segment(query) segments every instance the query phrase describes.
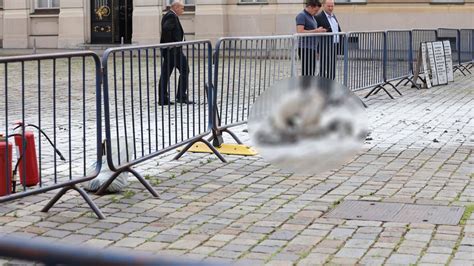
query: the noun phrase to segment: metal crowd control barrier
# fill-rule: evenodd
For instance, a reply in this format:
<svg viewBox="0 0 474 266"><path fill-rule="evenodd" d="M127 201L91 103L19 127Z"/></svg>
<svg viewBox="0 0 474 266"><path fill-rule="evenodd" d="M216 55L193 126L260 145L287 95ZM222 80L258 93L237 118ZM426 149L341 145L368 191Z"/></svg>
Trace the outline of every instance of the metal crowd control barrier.
<svg viewBox="0 0 474 266"><path fill-rule="evenodd" d="M182 259L163 258L155 256L143 254L135 254L131 251L124 252L123 250L118 251L112 249L108 250L67 244L62 244L52 243L45 241L21 237L7 236L0 237L0 257L19 259L24 265L24 261L43 263L46 265L158 265L168 265L172 266L177 265L201 266L208 265L224 265L222 264L216 264L209 262L195 262Z"/></svg>
<svg viewBox="0 0 474 266"><path fill-rule="evenodd" d="M215 115L212 140L214 146L220 146L223 142L221 133L226 132L233 137L238 144L242 144L240 140L228 128L242 124L246 122L252 105L258 96L271 86L275 82L291 76L293 72L294 46L294 37L290 35L288 36L248 37L232 37L219 39L215 47L214 79L215 93L214 103L215 109Z"/></svg>
<svg viewBox="0 0 474 266"><path fill-rule="evenodd" d="M360 90L368 88L372 88L365 97L366 98L373 94L377 94L379 90L385 91L393 100L393 96L384 88L386 77L385 69L386 63L386 32L375 31L373 32L351 32L347 34L347 39L346 43L348 47L347 54L347 79L346 83L349 89L353 91ZM392 87L401 95L401 94L393 85Z"/></svg>
<svg viewBox="0 0 474 266"><path fill-rule="evenodd" d="M139 173L132 169L132 166L183 145L189 144L175 158L179 158L193 143L200 141L205 143L223 160L222 156L203 137L210 133L212 122L211 80L212 68L211 54L212 50L210 41L206 40L143 46L133 46L107 49L103 56L103 73L105 125L107 160L109 168L116 173L96 192L101 195L121 172L130 172L156 197L157 193ZM118 154L113 159L113 153ZM170 76L168 83L165 80Z"/></svg>
<svg viewBox="0 0 474 266"><path fill-rule="evenodd" d="M472 67L474 60L474 29L460 29L460 63L466 67Z"/></svg>
<svg viewBox="0 0 474 266"><path fill-rule="evenodd" d="M4 136L0 143L0 203L57 189L61 189L41 211L47 212L68 190L73 189L79 193L99 218L105 218L84 190L76 185L96 178L101 168L101 119L96 119L101 117L101 67L100 58L92 51L7 57L0 58L0 113L0 133ZM17 150L15 157L13 149Z"/></svg>
<svg viewBox="0 0 474 266"><path fill-rule="evenodd" d="M342 32L338 33L322 33L300 34L295 34L297 55L295 58L296 66L295 64L296 75L306 76L309 75L317 75L321 77L325 77L343 83L344 81L345 52L346 34Z"/></svg>
<svg viewBox="0 0 474 266"><path fill-rule="evenodd" d="M458 69L465 77L465 70L470 71L466 69L460 64L461 59L460 56L461 55L460 50L460 31L457 29L453 29L439 28L437 32L437 37L439 41L448 40L450 43L453 66L453 72L456 72Z"/></svg>
<svg viewBox="0 0 474 266"><path fill-rule="evenodd" d="M413 69L412 36L412 32L408 30L390 30L386 32L386 56L384 74L385 72L385 78L384 85L389 85L396 88L404 81L410 82L419 89L418 85L414 83L412 77ZM394 85L391 83L398 80L398 82Z"/></svg>
<svg viewBox="0 0 474 266"><path fill-rule="evenodd" d="M460 47L459 50L459 58L460 66L470 72L469 69L472 68L474 60L474 29L460 29L459 32Z"/></svg>

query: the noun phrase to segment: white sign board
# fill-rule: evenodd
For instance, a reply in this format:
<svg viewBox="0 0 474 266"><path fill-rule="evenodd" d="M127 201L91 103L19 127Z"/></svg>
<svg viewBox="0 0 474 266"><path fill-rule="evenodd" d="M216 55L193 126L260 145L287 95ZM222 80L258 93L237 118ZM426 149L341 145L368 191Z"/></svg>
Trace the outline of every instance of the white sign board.
<svg viewBox="0 0 474 266"><path fill-rule="evenodd" d="M435 65L435 58L433 48L433 46L431 42L427 42L429 43L426 43L428 53L429 61L429 65L431 70L432 84L434 86L438 85L439 84L438 79L438 77Z"/></svg>
<svg viewBox="0 0 474 266"><path fill-rule="evenodd" d="M420 49L421 54L420 53L419 57L421 56L423 69L422 70L424 74L425 78L426 87L429 88L431 88L432 87L430 77L430 69L426 59L427 55L427 50L426 43L421 43L421 51Z"/></svg>
<svg viewBox="0 0 474 266"><path fill-rule="evenodd" d="M444 40L443 42L444 50L446 61L447 76L448 82L453 82L454 80L453 68L452 55L450 43L448 40Z"/></svg>
<svg viewBox="0 0 474 266"><path fill-rule="evenodd" d="M443 43L441 42L433 42L433 48L435 63L436 70L437 74L438 84L447 84L448 82L446 64L444 50Z"/></svg>

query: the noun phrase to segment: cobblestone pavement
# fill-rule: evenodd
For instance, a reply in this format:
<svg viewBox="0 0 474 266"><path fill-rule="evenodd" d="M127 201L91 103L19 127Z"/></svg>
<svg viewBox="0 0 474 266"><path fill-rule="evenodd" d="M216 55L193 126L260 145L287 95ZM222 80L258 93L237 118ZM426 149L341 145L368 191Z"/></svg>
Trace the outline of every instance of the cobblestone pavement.
<svg viewBox="0 0 474 266"><path fill-rule="evenodd" d="M153 198L137 181L120 194L93 197L108 219L97 220L82 199L74 192L70 192L48 213L39 212L53 193L29 197L0 205L0 233L104 248L115 248L204 260L231 262L253 265L263 264L276 265L307 265L330 264L336 265L431 264L474 265L474 215L464 218L458 226L333 219L323 218L324 214L343 200L354 199L446 205L462 205L472 208L474 204L473 153L474 78L457 75L455 84L424 90L402 88L404 96L391 100L382 92L366 100L372 133L359 155L339 169L310 176L296 175L276 169L259 157L226 156L228 163L221 163L214 155L188 154L178 161L171 161L174 151L164 157L142 164L137 168L161 195L159 199ZM249 137L239 127L235 131L247 143Z"/></svg>

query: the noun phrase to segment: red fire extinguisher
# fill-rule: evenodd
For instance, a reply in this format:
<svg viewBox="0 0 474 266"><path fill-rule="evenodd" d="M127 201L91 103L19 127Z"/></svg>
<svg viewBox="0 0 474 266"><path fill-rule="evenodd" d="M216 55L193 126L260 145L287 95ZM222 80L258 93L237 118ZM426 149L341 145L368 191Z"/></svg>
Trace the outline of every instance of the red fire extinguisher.
<svg viewBox="0 0 474 266"><path fill-rule="evenodd" d="M22 134L16 134L14 137L16 145L18 149L19 158L17 162L17 166L19 169L20 178L20 183L26 186L33 186L39 184L39 173L36 153L34 133L30 131L26 131ZM25 140L25 147L23 147L23 135Z"/></svg>
<svg viewBox="0 0 474 266"><path fill-rule="evenodd" d="M11 183L12 176L12 148L13 150L12 144L8 141L7 137L0 135L0 196L4 196L10 194L9 183Z"/></svg>

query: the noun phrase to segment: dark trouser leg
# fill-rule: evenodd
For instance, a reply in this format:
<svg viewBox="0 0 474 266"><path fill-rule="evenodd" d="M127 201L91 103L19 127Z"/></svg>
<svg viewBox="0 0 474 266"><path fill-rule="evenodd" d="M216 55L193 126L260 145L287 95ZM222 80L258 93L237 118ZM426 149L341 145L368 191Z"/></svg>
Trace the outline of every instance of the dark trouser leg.
<svg viewBox="0 0 474 266"><path fill-rule="evenodd" d="M189 68L186 56L181 52L178 56L179 57L176 61L178 62L177 67L180 73L178 84L178 91L176 97L178 99L184 100L188 100L188 96L187 94L188 88L188 84Z"/></svg>
<svg viewBox="0 0 474 266"><path fill-rule="evenodd" d="M173 70L175 66L175 61L172 55L168 49L163 49L162 52L163 59L163 63L161 67L161 73L159 83L159 101L160 103L164 103L169 102L169 98L168 87L169 79Z"/></svg>
<svg viewBox="0 0 474 266"><path fill-rule="evenodd" d="M316 55L315 50L307 48L299 48L298 51L299 56L301 60L302 68L302 76L309 76L314 75L316 67Z"/></svg>
<svg viewBox="0 0 474 266"><path fill-rule="evenodd" d="M323 77L330 79L335 79L337 58L336 55L336 49L335 45L332 44L332 39L328 39L323 40L326 42L321 46L321 64L319 74L322 78Z"/></svg>

